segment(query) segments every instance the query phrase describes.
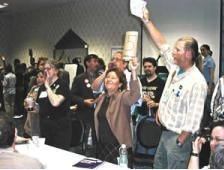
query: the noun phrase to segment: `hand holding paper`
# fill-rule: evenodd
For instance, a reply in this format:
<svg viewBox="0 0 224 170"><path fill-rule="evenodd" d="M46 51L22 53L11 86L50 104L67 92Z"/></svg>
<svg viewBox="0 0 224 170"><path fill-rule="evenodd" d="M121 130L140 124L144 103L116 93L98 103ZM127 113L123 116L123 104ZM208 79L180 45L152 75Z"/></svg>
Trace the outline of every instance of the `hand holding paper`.
<svg viewBox="0 0 224 170"><path fill-rule="evenodd" d="M149 12L147 8L143 8L143 16L142 20L145 24L146 23L150 20L149 13Z"/></svg>
<svg viewBox="0 0 224 170"><path fill-rule="evenodd" d="M146 4L146 1L142 0L130 0L130 8L131 14L141 18L143 18L143 10L146 6L147 2Z"/></svg>
<svg viewBox="0 0 224 170"><path fill-rule="evenodd" d="M125 36L124 49L123 53L124 55L124 60L127 61L131 60L131 57L136 57L137 53L137 46L138 36L138 32L136 31L127 31Z"/></svg>

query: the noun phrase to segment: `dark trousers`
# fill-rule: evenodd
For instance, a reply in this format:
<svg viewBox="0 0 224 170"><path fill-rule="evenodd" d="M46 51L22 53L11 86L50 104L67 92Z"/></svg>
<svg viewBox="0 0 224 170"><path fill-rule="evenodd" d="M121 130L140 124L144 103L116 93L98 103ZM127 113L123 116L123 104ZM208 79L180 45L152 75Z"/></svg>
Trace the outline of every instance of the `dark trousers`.
<svg viewBox="0 0 224 170"><path fill-rule="evenodd" d="M71 120L69 117L57 119L51 119L46 117L44 118L40 118L40 132L42 137L46 138L46 144L59 148L67 150L70 148L72 131Z"/></svg>

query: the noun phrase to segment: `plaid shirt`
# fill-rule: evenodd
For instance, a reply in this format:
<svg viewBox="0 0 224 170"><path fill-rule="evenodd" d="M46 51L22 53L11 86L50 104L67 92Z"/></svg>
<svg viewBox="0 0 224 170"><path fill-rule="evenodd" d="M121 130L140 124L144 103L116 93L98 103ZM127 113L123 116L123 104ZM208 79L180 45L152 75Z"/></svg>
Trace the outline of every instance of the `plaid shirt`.
<svg viewBox="0 0 224 170"><path fill-rule="evenodd" d="M203 76L200 72L195 65L194 65L186 71L184 72L176 65L173 64L173 59L170 47L168 45L164 45L161 49L161 54L165 57L166 65L167 69L169 70L169 74L162 96L160 100L158 116L161 123L168 129L179 134L183 131L191 132L194 133L199 129L201 120L203 115L204 107L204 102L206 98L207 92L207 85L205 80Z"/></svg>

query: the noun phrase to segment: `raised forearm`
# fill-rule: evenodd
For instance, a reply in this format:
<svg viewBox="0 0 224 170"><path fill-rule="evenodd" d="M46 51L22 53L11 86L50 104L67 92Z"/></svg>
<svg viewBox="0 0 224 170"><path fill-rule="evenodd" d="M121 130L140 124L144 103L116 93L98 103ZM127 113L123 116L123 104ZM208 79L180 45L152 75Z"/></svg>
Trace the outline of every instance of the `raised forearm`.
<svg viewBox="0 0 224 170"><path fill-rule="evenodd" d="M153 41L160 50L162 46L162 44L163 46L166 42L165 38L162 34L156 27L152 22L150 19L146 24L145 22L145 27L146 27Z"/></svg>
<svg viewBox="0 0 224 170"><path fill-rule="evenodd" d="M100 87L104 80L106 74L106 70L105 72L95 79L92 84L92 88L94 91L98 91Z"/></svg>

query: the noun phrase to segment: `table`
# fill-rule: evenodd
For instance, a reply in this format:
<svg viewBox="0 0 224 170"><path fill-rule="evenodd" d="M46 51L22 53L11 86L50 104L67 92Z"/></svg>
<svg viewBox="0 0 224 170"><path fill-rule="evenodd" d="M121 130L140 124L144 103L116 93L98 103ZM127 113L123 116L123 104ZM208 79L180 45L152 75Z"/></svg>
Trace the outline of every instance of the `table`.
<svg viewBox="0 0 224 170"><path fill-rule="evenodd" d="M36 158L42 162L47 169L84 169L82 168L72 167L72 165L73 165L85 158L87 157L85 156L71 152L61 149L44 144L38 147L33 144L18 144L20 145L16 145L16 149L19 153L30 156ZM117 165L107 162L103 162L102 164L97 167L98 170L103 169L101 170L110 169L125 169Z"/></svg>

